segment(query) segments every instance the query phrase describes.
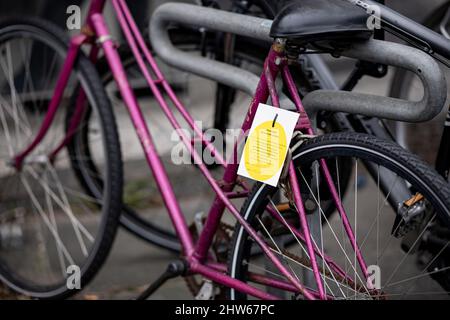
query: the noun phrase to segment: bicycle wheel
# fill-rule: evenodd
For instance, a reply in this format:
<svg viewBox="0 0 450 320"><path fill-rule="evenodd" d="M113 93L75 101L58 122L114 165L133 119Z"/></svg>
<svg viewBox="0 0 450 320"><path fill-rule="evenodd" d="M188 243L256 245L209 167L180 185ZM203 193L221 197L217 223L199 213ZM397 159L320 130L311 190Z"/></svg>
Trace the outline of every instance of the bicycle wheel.
<svg viewBox="0 0 450 320"><path fill-rule="evenodd" d="M24 295L36 298L62 298L74 294L86 286L102 265L110 251L117 228L122 196L122 171L117 131L111 107L95 69L83 53L79 56L55 118L45 137L25 160L21 168L17 169L12 165L14 157L32 142L42 124L68 49L68 40L64 32L49 22L34 18L14 18L0 22L0 137L3 142L0 147L0 279L12 289ZM71 166L71 155L65 147L54 157L50 156L66 135L64 123L66 111L70 106L69 99L77 87L81 87L86 94L91 109L81 115L81 119L88 114L96 119L97 140L88 142L95 148L92 154L99 164L97 174L103 183L102 193L95 198L85 192L84 188L78 184Z"/></svg>
<svg viewBox="0 0 450 320"><path fill-rule="evenodd" d="M309 204L305 200L305 207L315 205L316 211L307 217L317 256L326 257L318 260L320 276L325 291L329 299L393 299L402 298L413 299L448 298L448 292L429 278L446 271L436 266L435 261L447 249L450 242L442 244L441 249L417 262L415 253L421 250L421 242L427 235L427 230L438 220L448 225L450 221L450 190L442 177L416 157L398 146L371 136L352 133L335 133L307 140L294 154L293 159L299 179L303 199L312 198L315 202ZM296 242L288 247L282 247L282 238L300 227L294 205L286 212L279 210L271 199L277 192L276 188L258 183L242 208L241 213L270 246L287 268L306 286L314 291L317 287L311 272L311 264L302 239L296 234ZM285 279L265 256L255 256L251 254L256 245L241 226L236 225L229 253L228 272L231 277L254 284L258 287L282 298L303 298L297 290L284 291L267 286L261 279L260 275L281 281ZM324 216L320 206L329 198L317 187L324 183L324 177L318 166L318 161L325 160L332 174L336 186L339 193L338 162L340 158L350 158L355 163L352 177L353 184L342 203L366 264L374 278L367 279L361 270L339 214L334 214L329 220ZM370 174L374 178L371 184L358 185L359 177ZM246 295L230 289L230 299L246 299ZM391 195L404 199L394 207L389 204ZM380 175L388 175L392 178L387 185L381 186ZM289 229L284 223L276 221L287 221L290 225ZM273 215L277 215L281 219L275 220ZM290 191L282 188L283 194ZM326 224L320 223L323 218Z"/></svg>

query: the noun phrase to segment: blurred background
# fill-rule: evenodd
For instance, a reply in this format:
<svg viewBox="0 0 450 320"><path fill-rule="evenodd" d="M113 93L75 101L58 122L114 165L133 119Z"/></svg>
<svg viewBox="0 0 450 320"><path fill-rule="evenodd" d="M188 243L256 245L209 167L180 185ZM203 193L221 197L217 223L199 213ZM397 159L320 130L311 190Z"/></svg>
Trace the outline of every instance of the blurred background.
<svg viewBox="0 0 450 320"><path fill-rule="evenodd" d="M14 1L1 1L0 8L2 15L24 14L37 15L51 20L63 27L65 26L66 12L67 7L71 5L80 5L85 8L88 1L74 0L40 0L36 1L20 0ZM386 0L386 5L417 21L421 21L425 17L434 9L446 1L443 0L410 0L406 1L398 0ZM162 3L169 2L164 0L136 0L127 2L140 26L146 27L149 18L153 9ZM170 1L173 2L196 2L193 0L185 0L183 1ZM226 2L226 0L221 1Z"/></svg>
<svg viewBox="0 0 450 320"><path fill-rule="evenodd" d="M88 1L74 0L41 0L37 1L17 0L15 1L1 1L0 8L3 15L24 14L37 15L51 20L63 27L65 26L66 8L72 4L80 5L85 8ZM407 1L397 0L386 0L386 5L398 11L415 20L420 21L430 13L434 9L446 1L443 0L411 0ZM142 0L127 1L129 6L141 26L145 26L152 10L160 4L169 1L159 0L152 0L148 1ZM183 1L170 1L173 2L196 2L192 0L185 0ZM226 0L221 1L226 2Z"/></svg>
<svg viewBox="0 0 450 320"><path fill-rule="evenodd" d="M157 278L174 256L168 252L149 245L124 231L120 230L111 255L97 277L77 298L91 299L106 298L121 299L135 296L143 286ZM71 5L79 5L85 14L88 1L64 0L42 0L36 1L16 0L14 1L0 1L0 11L2 16L21 15L36 15L50 20L66 30L67 7ZM150 174L142 160L139 146L137 143L135 153L131 148L125 159L132 170L125 170L129 176L136 176L140 178L125 190L125 197L139 208L141 199L150 200L152 206L144 205L139 209L144 211L152 210L152 216L165 216L166 212L153 184L147 182ZM444 114L434 122L423 125L409 125L405 127L393 125L393 129L401 136L402 143L407 144L415 152L432 164L442 128ZM198 182L199 174L195 169L188 175L191 180L178 180L181 168L170 169L170 174L175 180L175 189L183 195L180 201L184 209L191 214L204 210L210 206L204 197L212 196L206 186ZM420 22L438 7L446 0L387 0L386 5L415 20ZM140 28L145 31L152 12L158 5L168 1L158 0L134 0L127 2ZM389 93L393 70L390 70L388 76L380 80L366 77L359 84L355 91L385 95ZM154 295L153 299L182 299L191 297L182 279L176 279L171 281ZM342 59L326 58L339 82L345 81L355 62ZM133 130L126 131L127 113L122 111L116 112L122 144L135 139ZM211 117L213 111L207 104L199 105L182 94L181 99L189 106L196 107L192 111L194 118ZM189 79L190 90L202 91L205 96L211 92L203 89L211 85L195 77ZM121 38L114 23L115 18L109 5L106 12L110 26L119 42ZM159 122L160 117L145 107L146 117L152 116L154 122ZM248 103L248 97L238 100L244 106ZM199 189L192 188L194 180ZM159 144L163 145L167 142L162 140ZM146 190L143 194L142 189Z"/></svg>

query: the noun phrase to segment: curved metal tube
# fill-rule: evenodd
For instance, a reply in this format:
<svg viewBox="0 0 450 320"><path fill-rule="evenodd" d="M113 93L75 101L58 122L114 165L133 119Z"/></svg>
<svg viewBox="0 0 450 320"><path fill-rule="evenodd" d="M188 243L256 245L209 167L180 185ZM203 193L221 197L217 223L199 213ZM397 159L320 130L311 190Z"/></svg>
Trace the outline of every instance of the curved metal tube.
<svg viewBox="0 0 450 320"><path fill-rule="evenodd" d="M232 13L220 10L193 5L176 3L167 3L158 7L153 14L150 23L150 39L153 48L160 58L170 65L203 77L208 78L235 88L240 90L252 96L255 92L259 79L255 74L237 67L233 66L179 50L170 42L168 30L172 22L176 22L178 24L202 27L213 30L236 34L262 40L271 43L273 39L268 35L273 21L265 19Z"/></svg>
<svg viewBox="0 0 450 320"><path fill-rule="evenodd" d="M407 122L421 122L430 120L440 113L445 103L447 95L446 82L442 71L437 63L430 56L419 50L400 44L376 40L371 40L360 43L355 43L347 50L342 52L342 56L380 63L405 69L414 73L420 78L424 88L424 97L419 101L410 101L367 94L327 90L319 90L312 92L306 96L303 102L308 111L312 113L320 110L339 111Z"/></svg>
<svg viewBox="0 0 450 320"><path fill-rule="evenodd" d="M326 110L350 113L408 122L420 122L430 120L440 113L446 100L446 82L442 71L434 59L421 51L404 45L384 41L372 40L352 44L347 50L342 52L342 56L375 62L406 69L414 73L421 79L424 89L424 95L421 101L409 101L373 95L339 91L319 90L309 93L304 99L303 103L305 108L312 117L318 110ZM150 38L153 48L160 58L170 65L233 87L250 95L254 94L259 78L255 74L227 64L184 52L174 47L169 38L168 29L172 23L197 26L213 30L225 32L258 39L269 43L274 40L268 35L273 21L194 5L175 3L168 3L160 6L154 13L150 22Z"/></svg>

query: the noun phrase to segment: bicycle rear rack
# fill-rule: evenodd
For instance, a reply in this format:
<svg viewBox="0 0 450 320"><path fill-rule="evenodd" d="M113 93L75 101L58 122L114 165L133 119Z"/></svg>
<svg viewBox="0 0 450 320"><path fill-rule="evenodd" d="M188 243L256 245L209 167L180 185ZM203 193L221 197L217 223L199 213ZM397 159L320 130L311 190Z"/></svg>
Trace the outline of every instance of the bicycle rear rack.
<svg viewBox="0 0 450 320"><path fill-rule="evenodd" d="M434 59L420 50L396 43L376 40L370 40L352 44L349 49L342 51L342 56L351 58L379 63L401 68L413 72L421 80L424 90L423 98L419 101L410 101L381 96L350 92L326 90L316 90L305 96L303 103L309 115L313 117L317 111L324 110L349 113L407 122L422 122L430 120L439 114L444 106L447 97L446 82L442 71ZM150 38L153 48L160 58L168 64L191 73L225 84L253 96L259 80L258 76L250 72L231 65L181 51L170 42L168 30L172 24L190 25L252 38L272 43L273 39L269 35L272 21L270 20L187 4L173 3L166 3L156 9L150 22Z"/></svg>

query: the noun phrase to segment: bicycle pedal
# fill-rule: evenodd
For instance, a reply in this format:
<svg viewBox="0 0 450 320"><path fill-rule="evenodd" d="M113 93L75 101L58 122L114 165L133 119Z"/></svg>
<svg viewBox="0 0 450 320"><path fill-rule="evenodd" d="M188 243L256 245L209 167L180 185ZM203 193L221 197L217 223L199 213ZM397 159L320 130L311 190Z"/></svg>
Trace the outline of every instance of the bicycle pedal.
<svg viewBox="0 0 450 320"><path fill-rule="evenodd" d="M391 233L394 237L400 238L405 236L412 231L416 230L422 223L426 212L426 204L424 198L419 194L417 194L410 199L399 205L397 212L397 214Z"/></svg>

